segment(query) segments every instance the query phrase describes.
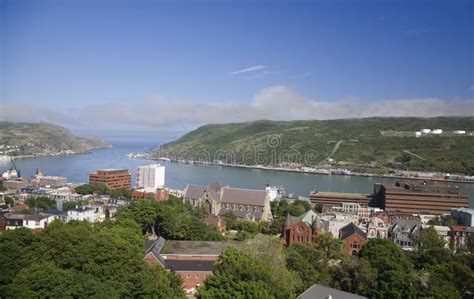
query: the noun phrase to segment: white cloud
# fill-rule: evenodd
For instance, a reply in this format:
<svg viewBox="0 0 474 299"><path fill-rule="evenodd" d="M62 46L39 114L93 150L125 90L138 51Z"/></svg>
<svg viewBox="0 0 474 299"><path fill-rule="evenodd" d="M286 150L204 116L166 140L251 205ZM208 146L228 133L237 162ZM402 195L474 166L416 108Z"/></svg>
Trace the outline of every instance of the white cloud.
<svg viewBox="0 0 474 299"><path fill-rule="evenodd" d="M321 101L308 98L285 86L271 86L255 94L250 102L225 102L179 101L156 97L148 100L131 103L113 103L93 105L63 113L56 112L45 108L37 108L31 107L26 110L24 105L6 104L0 104L0 120L29 121L50 121L70 127L94 129L107 128L119 129L148 128L155 130L169 130L186 131L203 124L249 121L261 119L280 120L356 118L379 116L413 116L424 117L447 116L474 116L474 99L464 100L447 100L435 98L383 100L375 101L369 101L361 99L347 99L336 101Z"/></svg>
<svg viewBox="0 0 474 299"><path fill-rule="evenodd" d="M267 66L263 65L254 65L256 66L249 67L235 71L229 73L229 75L234 75L246 73L259 71L267 68Z"/></svg>

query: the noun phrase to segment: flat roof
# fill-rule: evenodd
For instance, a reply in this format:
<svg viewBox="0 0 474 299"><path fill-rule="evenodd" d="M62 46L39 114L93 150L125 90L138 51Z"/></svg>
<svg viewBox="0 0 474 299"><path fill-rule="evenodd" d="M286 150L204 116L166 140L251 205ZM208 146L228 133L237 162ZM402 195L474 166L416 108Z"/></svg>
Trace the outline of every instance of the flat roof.
<svg viewBox="0 0 474 299"><path fill-rule="evenodd" d="M329 196L333 196L351 198L356 198L368 197L372 196L369 194L353 193L335 192L314 192L314 191L310 193L310 195Z"/></svg>
<svg viewBox="0 0 474 299"><path fill-rule="evenodd" d="M48 218L52 215L44 214L12 214L4 216L9 220L30 220L37 221Z"/></svg>
<svg viewBox="0 0 474 299"><path fill-rule="evenodd" d="M189 255L220 255L224 249L230 246L235 247L237 246L237 242L221 241L181 241L171 240L166 242L162 249L161 248L160 254L164 254Z"/></svg>
<svg viewBox="0 0 474 299"><path fill-rule="evenodd" d="M169 269L175 271L186 271L201 272L199 271L208 272L212 272L214 268L214 265L215 261L199 260L165 260L165 265L166 269Z"/></svg>

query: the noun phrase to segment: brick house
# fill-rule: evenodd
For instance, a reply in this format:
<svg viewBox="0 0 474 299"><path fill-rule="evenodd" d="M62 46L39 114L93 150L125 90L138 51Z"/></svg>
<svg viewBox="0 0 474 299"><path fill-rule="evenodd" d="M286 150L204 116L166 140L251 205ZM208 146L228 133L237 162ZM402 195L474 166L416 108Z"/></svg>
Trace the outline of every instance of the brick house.
<svg viewBox="0 0 474 299"><path fill-rule="evenodd" d="M193 295L197 289L214 270L214 265L221 253L229 246L237 246L235 242L215 241L183 241L167 240L161 237L153 240L149 240L145 242L145 255L144 259L147 263L152 265L159 264L168 271L172 271L179 275L183 281L183 289L187 295Z"/></svg>
<svg viewBox="0 0 474 299"><path fill-rule="evenodd" d="M329 227L327 222L323 220L320 216L313 211L310 210L297 217L287 214L284 225L282 236L282 243L287 246L289 246L295 243L304 244L312 242L314 236L319 235L323 233L327 233L329 231Z"/></svg>
<svg viewBox="0 0 474 299"><path fill-rule="evenodd" d="M363 245L367 243L367 237L365 233L358 226L353 223L350 223L339 230L339 237L343 244L343 252L346 254L353 254L355 255L359 253Z"/></svg>

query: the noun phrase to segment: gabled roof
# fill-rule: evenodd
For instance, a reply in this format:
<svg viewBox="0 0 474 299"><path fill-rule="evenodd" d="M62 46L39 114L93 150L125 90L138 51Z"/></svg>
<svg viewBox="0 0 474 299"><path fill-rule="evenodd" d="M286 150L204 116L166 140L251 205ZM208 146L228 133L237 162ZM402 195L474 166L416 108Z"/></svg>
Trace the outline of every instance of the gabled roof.
<svg viewBox="0 0 474 299"><path fill-rule="evenodd" d="M295 223L301 221L305 222L306 223L311 226L316 219L320 217L312 210L308 210L298 217L295 217L294 221L292 222Z"/></svg>
<svg viewBox="0 0 474 299"><path fill-rule="evenodd" d="M217 181L213 183L208 186L209 188L214 190L215 191L219 191L222 189L220 188L228 187L230 186L226 183L222 181Z"/></svg>
<svg viewBox="0 0 474 299"><path fill-rule="evenodd" d="M360 296L358 295L328 287L318 284L314 284L299 296L298 295L298 299L325 299L329 298L336 299L362 299L367 297Z"/></svg>
<svg viewBox="0 0 474 299"><path fill-rule="evenodd" d="M408 233L411 233L414 228L416 228L417 225L421 224L421 221L417 219L399 219L392 225L391 229L392 231L396 230L401 231Z"/></svg>
<svg viewBox="0 0 474 299"><path fill-rule="evenodd" d="M367 239L366 233L361 230L358 226L351 222L347 225L341 228L339 232L340 236L340 239L343 240L350 236L354 234L356 234L363 238L364 240L368 240Z"/></svg>
<svg viewBox="0 0 474 299"><path fill-rule="evenodd" d="M152 254L163 266L165 265L165 261L164 260L160 255L160 253L166 241L167 240L162 237L157 238L159 239L145 241L144 247L145 255Z"/></svg>
<svg viewBox="0 0 474 299"><path fill-rule="evenodd" d="M201 197L207 188L207 186L199 185L190 185L188 184L185 191L184 197L188 199L196 199L201 198Z"/></svg>
<svg viewBox="0 0 474 299"><path fill-rule="evenodd" d="M265 206L267 198L267 194L265 190L254 190L248 189L232 188L226 187L222 189L221 198L222 202L229 203L242 204L260 206Z"/></svg>

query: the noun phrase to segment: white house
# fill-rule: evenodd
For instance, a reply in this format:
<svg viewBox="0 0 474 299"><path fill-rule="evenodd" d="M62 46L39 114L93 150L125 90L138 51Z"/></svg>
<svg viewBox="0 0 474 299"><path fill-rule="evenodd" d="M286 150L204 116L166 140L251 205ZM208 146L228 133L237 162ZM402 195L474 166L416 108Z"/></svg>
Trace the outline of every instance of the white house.
<svg viewBox="0 0 474 299"><path fill-rule="evenodd" d="M5 216L6 220L6 229L8 230L15 229L20 227L24 227L30 229L37 230L46 228L46 226L54 220L54 215L42 214L10 214Z"/></svg>
<svg viewBox="0 0 474 299"><path fill-rule="evenodd" d="M71 209L67 211L67 218L68 222L73 220L80 221L87 221L91 223L94 223L95 219L95 209L90 207L76 207L75 209Z"/></svg>

